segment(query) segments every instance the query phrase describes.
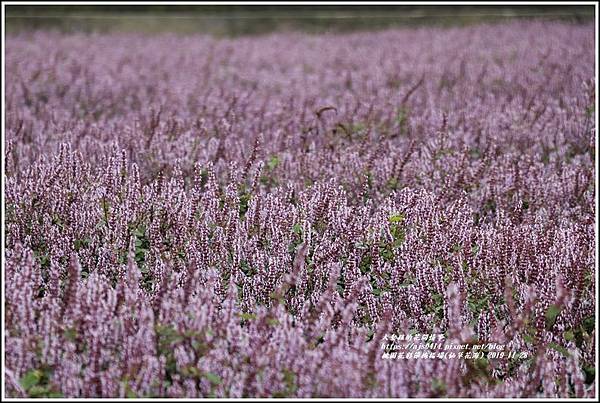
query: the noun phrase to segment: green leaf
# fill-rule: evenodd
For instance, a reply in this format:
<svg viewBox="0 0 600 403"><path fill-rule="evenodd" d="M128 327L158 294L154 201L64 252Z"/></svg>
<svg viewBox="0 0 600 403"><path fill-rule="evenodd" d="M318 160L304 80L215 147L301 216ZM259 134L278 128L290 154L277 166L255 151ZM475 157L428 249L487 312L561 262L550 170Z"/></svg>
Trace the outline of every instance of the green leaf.
<svg viewBox="0 0 600 403"><path fill-rule="evenodd" d="M74 247L75 251L78 251L88 246L89 246L90 240L89 238L84 238L86 239L76 239L74 242Z"/></svg>
<svg viewBox="0 0 600 403"><path fill-rule="evenodd" d="M489 295L486 295L482 297L470 296L468 297L467 304L469 308L474 314L478 314L489 306Z"/></svg>
<svg viewBox="0 0 600 403"><path fill-rule="evenodd" d="M593 316L589 316L584 319L582 324L585 331L590 335L595 328L595 317Z"/></svg>
<svg viewBox="0 0 600 403"><path fill-rule="evenodd" d="M446 385L444 381L438 378L433 378L431 383L432 389L438 393L444 394L446 390Z"/></svg>
<svg viewBox="0 0 600 403"><path fill-rule="evenodd" d="M394 240L393 245L394 248L398 248L404 241L406 237L406 231L402 228L401 228L399 224L395 224L391 227L391 231L390 231L392 235Z"/></svg>
<svg viewBox="0 0 600 403"><path fill-rule="evenodd" d="M586 108L586 115L589 117L591 117L595 111L595 105L593 104Z"/></svg>
<svg viewBox="0 0 600 403"><path fill-rule="evenodd" d="M242 320L251 320L256 319L256 315L252 313L248 313L242 312L244 313L240 313L239 316Z"/></svg>
<svg viewBox="0 0 600 403"><path fill-rule="evenodd" d="M442 295L438 293L431 295L431 297L433 301L436 306L442 304L443 304L443 295Z"/></svg>
<svg viewBox="0 0 600 403"><path fill-rule="evenodd" d="M144 226L142 225L138 227L133 232L135 236L140 238L145 236L145 232L146 230Z"/></svg>
<svg viewBox="0 0 600 403"><path fill-rule="evenodd" d="M190 367L185 368L189 374L190 375L194 377L197 377L201 375L200 370L196 367L192 366L188 366Z"/></svg>
<svg viewBox="0 0 600 403"><path fill-rule="evenodd" d="M38 370L32 370L28 372L21 378L20 383L22 387L26 390L28 390L39 383L40 380L42 375L40 371Z"/></svg>
<svg viewBox="0 0 600 403"><path fill-rule="evenodd" d="M70 327L66 329L65 330L63 334L66 339L72 342L76 341L77 337L77 331L74 327Z"/></svg>
<svg viewBox="0 0 600 403"><path fill-rule="evenodd" d="M595 368L592 366L584 366L583 368L586 378L585 383L587 384L591 384L594 382L595 376Z"/></svg>
<svg viewBox="0 0 600 403"><path fill-rule="evenodd" d="M302 226L298 223L292 227L293 232L298 235L300 235L302 232Z"/></svg>
<svg viewBox="0 0 600 403"><path fill-rule="evenodd" d="M367 255L364 255L359 264L360 271L364 274L366 274L371 271L371 267L372 259L370 255L366 254Z"/></svg>
<svg viewBox="0 0 600 403"><path fill-rule="evenodd" d="M548 347L558 352L564 356L566 357L570 357L570 355L567 349L564 347L556 343L552 342L548 344Z"/></svg>
<svg viewBox="0 0 600 403"><path fill-rule="evenodd" d="M240 200L239 207L239 212L240 218L244 217L244 216L247 211L249 206L249 202L251 198L252 197L250 193L249 193L244 190L239 196L239 202Z"/></svg>
<svg viewBox="0 0 600 403"><path fill-rule="evenodd" d="M28 395L31 397L46 397L50 392L48 388L48 386L34 385L28 391Z"/></svg>
<svg viewBox="0 0 600 403"><path fill-rule="evenodd" d="M554 326L556 319L560 313L561 312L561 308L559 306L555 305L551 305L546 312L545 316L546 322L546 329L550 329Z"/></svg>
<svg viewBox="0 0 600 403"><path fill-rule="evenodd" d="M56 391L52 391L47 394L48 399L49 398L61 398L65 396L60 392Z"/></svg>
<svg viewBox="0 0 600 403"><path fill-rule="evenodd" d="M257 272L257 270L249 265L247 261L243 260L240 263L240 269L245 275L250 277L255 275Z"/></svg>
<svg viewBox="0 0 600 403"><path fill-rule="evenodd" d="M399 214L395 214L390 216L388 220L392 223L398 223L403 222L405 218L404 214L400 213Z"/></svg>
<svg viewBox="0 0 600 403"><path fill-rule="evenodd" d="M204 378L205 378L211 383L214 385L218 385L222 383L222 382L221 378L217 375L211 372L208 372L204 374Z"/></svg>
<svg viewBox="0 0 600 403"><path fill-rule="evenodd" d="M273 171L279 164L280 161L278 156L273 154L267 163L267 167L269 171Z"/></svg>
<svg viewBox="0 0 600 403"><path fill-rule="evenodd" d="M489 361L488 359L484 357L485 358L479 358L475 360L475 366L480 369L483 370L487 369L489 366Z"/></svg>
<svg viewBox="0 0 600 403"><path fill-rule="evenodd" d="M534 342L534 338L530 335L529 334L525 334L524 336L523 334L523 340L528 343L531 344Z"/></svg>
<svg viewBox="0 0 600 403"><path fill-rule="evenodd" d="M574 340L575 336L575 335L573 331L566 331L565 330L564 335L565 340L569 341Z"/></svg>

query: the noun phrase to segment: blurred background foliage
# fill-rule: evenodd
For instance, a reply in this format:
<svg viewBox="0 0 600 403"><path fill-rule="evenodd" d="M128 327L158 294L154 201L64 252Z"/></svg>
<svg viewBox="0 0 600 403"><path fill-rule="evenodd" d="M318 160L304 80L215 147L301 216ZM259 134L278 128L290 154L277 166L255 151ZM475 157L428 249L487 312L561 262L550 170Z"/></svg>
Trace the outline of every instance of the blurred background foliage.
<svg viewBox="0 0 600 403"><path fill-rule="evenodd" d="M6 33L36 30L55 30L63 32L129 32L152 33L165 32L184 33L202 33L220 36L232 36L262 34L277 31L300 31L313 33L384 29L398 27L430 25L435 26L461 26L485 22L500 22L512 19L558 19L576 23L594 20L594 6L535 5L483 6L464 5L452 6L394 6L296 6L266 5L262 6L242 5L7 5L5 15Z"/></svg>

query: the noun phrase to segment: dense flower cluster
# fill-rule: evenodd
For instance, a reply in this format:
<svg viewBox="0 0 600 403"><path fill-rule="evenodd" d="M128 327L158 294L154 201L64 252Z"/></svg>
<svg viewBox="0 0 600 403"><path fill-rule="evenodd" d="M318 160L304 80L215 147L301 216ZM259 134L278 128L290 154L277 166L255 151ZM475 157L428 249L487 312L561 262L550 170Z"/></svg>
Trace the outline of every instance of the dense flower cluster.
<svg viewBox="0 0 600 403"><path fill-rule="evenodd" d="M521 22L448 29L430 28L336 35L283 34L244 38L29 33L7 37L5 210L6 384L8 396L162 397L593 397L594 391L595 234L594 229L594 33L592 25ZM446 342L494 341L526 354L526 358L383 360L381 346L387 334L415 333L443 333Z"/></svg>

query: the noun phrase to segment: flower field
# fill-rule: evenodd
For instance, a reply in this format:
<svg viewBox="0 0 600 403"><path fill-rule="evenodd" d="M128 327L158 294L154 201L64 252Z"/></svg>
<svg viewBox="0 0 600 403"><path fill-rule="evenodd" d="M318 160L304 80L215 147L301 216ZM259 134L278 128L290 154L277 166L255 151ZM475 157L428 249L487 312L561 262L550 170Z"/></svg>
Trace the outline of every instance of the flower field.
<svg viewBox="0 0 600 403"><path fill-rule="evenodd" d="M222 38L171 35L22 33L6 37L5 218L5 388L12 397L595 397L595 129L594 28L591 24L523 21L452 28L418 28L339 34L282 33L256 37ZM473 359L382 359L382 345L391 334L441 334L446 344L498 342L523 355Z"/></svg>

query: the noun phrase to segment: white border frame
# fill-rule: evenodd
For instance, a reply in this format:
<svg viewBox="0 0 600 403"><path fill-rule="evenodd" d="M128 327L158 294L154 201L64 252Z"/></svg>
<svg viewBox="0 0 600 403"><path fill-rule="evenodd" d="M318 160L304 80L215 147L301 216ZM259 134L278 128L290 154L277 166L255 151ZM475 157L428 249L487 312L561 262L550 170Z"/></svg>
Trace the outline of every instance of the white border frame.
<svg viewBox="0 0 600 403"><path fill-rule="evenodd" d="M555 2L543 1L539 2L499 1L482 2L438 1L427 2L423 1L392 2L371 1L342 1L338 2L326 1L250 1L246 2L234 1L217 2L213 1L197 2L163 1L152 2L142 1L125 1L121 2L109 1L77 1L73 2L57 1L8 1L2 3L1 15L2 19L2 57L5 61L5 38L5 9L6 5L316 5L444 5L567 5L571 6L580 5L595 6L595 47L596 51L595 70L595 146L598 151L599 143L597 130L598 126L598 108L599 104L598 91L599 68L598 63L598 2L594 1L561 1ZM185 401L275 401L316 400L341 401L350 400L373 401L464 401L469 399L461 398L364 398L360 399L346 398L313 399L277 398L246 398L242 399L230 398L168 398L138 398L134 399L122 398L70 398L69 401L158 401L162 400ZM7 398L5 394L5 317L4 278L5 274L4 257L5 224L4 220L5 214L5 181L3 176L1 181L2 221L1 235L2 265L1 273L2 285L2 332L2 355L1 360L2 372L1 376L2 382L2 401L63 401L67 398ZM5 62L2 65L2 103L1 120L2 138L1 146L2 176L5 171L5 110L4 106L5 94ZM598 155L596 151L595 170L595 193L596 198L595 211L596 256L598 258L599 248L598 237L599 227L598 185L599 181L598 162ZM595 267L596 282L595 321L595 331L597 337L599 328L598 319L598 259L596 258ZM535 401L552 401L557 399L533 398L472 398L477 400L496 401L520 400ZM596 397L600 394L598 367L598 338L596 339L595 365L596 371L595 387ZM583 401L596 401L593 399L575 398L562 399L569 402Z"/></svg>

